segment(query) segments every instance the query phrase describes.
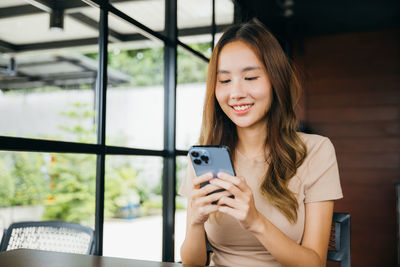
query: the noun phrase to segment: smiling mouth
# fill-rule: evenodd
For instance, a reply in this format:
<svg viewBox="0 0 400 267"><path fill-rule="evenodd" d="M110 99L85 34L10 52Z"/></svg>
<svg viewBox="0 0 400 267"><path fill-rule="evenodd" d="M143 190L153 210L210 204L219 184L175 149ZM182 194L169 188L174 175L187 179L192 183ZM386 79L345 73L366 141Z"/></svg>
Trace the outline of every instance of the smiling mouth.
<svg viewBox="0 0 400 267"><path fill-rule="evenodd" d="M250 109L252 105L253 104L249 104L245 105L235 105L231 107L237 112L244 112Z"/></svg>

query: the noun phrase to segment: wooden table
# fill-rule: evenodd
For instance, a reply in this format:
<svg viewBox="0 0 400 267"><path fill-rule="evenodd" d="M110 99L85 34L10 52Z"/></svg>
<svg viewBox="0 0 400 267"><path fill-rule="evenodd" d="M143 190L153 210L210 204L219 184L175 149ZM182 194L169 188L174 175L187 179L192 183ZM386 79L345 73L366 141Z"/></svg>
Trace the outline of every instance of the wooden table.
<svg viewBox="0 0 400 267"><path fill-rule="evenodd" d="M26 249L17 249L8 251L0 252L0 266L3 267L74 267L124 267L184 267L195 267L192 265L185 265L177 263L158 262L128 259L100 256L75 254L69 253L52 252Z"/></svg>

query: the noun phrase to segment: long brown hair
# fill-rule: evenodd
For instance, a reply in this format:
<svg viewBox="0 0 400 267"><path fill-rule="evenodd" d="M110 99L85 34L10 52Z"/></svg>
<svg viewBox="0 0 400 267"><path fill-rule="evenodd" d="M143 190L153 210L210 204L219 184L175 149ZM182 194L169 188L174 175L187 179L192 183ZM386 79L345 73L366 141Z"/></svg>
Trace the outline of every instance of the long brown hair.
<svg viewBox="0 0 400 267"><path fill-rule="evenodd" d="M294 109L298 99L301 87L293 68L275 37L259 22L254 21L235 25L228 28L215 46L208 68L206 97L204 105L202 126L199 141L200 145L226 145L231 149L233 158L238 138L235 124L225 115L216 99L215 92L217 75L218 57L223 47L230 42L239 41L244 42L250 46L263 64L272 86L272 99L271 106L266 115L267 119L267 137L264 145L269 148L269 154L267 159L269 166L260 189L261 193L292 223L297 222L297 215L298 203L294 194L288 187L289 180L296 174L297 169L303 162L307 154L306 147L296 132L297 121Z"/></svg>

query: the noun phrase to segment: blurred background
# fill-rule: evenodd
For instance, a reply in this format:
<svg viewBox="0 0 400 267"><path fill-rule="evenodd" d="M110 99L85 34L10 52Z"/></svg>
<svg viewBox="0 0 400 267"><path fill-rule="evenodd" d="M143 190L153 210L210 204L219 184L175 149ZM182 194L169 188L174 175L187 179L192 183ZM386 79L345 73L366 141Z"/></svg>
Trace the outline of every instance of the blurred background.
<svg viewBox="0 0 400 267"><path fill-rule="evenodd" d="M1 0L0 5L0 234L11 222L27 220L60 220L84 224L96 229L98 253L108 256L153 260L180 260L179 249L184 237L186 200L174 195L185 173L187 149L197 141L201 122L207 64L214 45L225 28L233 23L257 18L273 32L298 69L305 87L298 110L302 131L324 135L331 139L336 149L344 198L336 202L335 211L351 213L351 257L353 266L397 266L399 256L396 184L400 179L400 2L393 0L338 1L252 0L177 0L116 0L106 1L76 0ZM339 266L329 262L327 266Z"/></svg>

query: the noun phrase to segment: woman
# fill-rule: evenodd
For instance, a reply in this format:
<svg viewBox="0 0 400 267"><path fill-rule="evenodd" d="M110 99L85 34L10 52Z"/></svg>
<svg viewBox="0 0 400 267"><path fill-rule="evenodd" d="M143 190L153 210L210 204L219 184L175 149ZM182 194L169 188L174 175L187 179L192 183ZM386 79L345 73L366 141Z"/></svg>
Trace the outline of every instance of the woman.
<svg viewBox="0 0 400 267"><path fill-rule="evenodd" d="M224 33L214 49L208 69L207 88L199 145L225 145L230 148L237 177L220 172L215 179L211 173L196 177L191 163L179 192L188 198L187 223L186 237L181 249L181 257L184 264L204 265L207 259L206 244L208 239L213 251L210 265L223 266L325 266L334 202L342 196L335 153L331 142L325 137L296 132L296 121L294 105L300 86L292 68L278 42L260 23L250 22L232 26ZM210 185L200 188L199 184L209 180ZM216 193L210 193L222 188L226 190Z"/></svg>

